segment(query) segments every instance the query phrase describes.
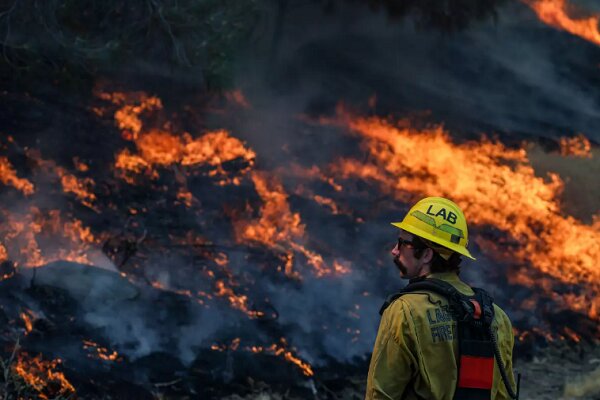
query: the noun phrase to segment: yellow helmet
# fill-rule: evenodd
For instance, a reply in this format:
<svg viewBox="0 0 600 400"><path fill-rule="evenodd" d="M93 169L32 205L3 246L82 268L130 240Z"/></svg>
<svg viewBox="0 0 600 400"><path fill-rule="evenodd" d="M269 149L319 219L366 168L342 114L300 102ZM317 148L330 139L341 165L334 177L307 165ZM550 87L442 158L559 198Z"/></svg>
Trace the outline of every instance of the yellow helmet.
<svg viewBox="0 0 600 400"><path fill-rule="evenodd" d="M466 220L462 211L457 204L447 199L439 197L427 197L416 203L409 211L402 222L394 222L393 225L425 240L441 246L446 249L456 252L469 258L475 260L466 247L468 243L468 233Z"/></svg>

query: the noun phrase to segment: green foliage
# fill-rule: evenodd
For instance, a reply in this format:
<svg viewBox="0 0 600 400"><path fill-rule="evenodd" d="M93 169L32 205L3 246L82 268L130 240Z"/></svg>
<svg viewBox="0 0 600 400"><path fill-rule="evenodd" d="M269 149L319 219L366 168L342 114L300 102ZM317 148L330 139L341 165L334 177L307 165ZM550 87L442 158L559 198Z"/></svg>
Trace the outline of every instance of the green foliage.
<svg viewBox="0 0 600 400"><path fill-rule="evenodd" d="M2 50L0 61L1 72L44 75L56 74L89 75L99 71L112 71L121 69L152 68L180 68L197 71L204 75L204 81L211 80L224 84L229 78L233 54L237 47L242 45L255 26L260 13L257 0L14 0L0 10L0 43Z"/></svg>

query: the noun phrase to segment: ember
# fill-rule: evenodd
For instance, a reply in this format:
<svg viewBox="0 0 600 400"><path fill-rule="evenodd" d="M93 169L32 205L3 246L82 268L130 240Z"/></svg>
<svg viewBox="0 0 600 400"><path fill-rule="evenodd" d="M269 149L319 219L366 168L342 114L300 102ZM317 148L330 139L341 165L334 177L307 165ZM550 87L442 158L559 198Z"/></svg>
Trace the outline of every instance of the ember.
<svg viewBox="0 0 600 400"><path fill-rule="evenodd" d="M22 312L21 311L20 315L25 327L25 333L26 335L32 331L33 327L33 322L32 315L30 315L31 312L27 310L28 311Z"/></svg>
<svg viewBox="0 0 600 400"><path fill-rule="evenodd" d="M122 361L122 359L116 351L111 352L108 348L103 347L92 341L88 340L83 340L83 348L91 352L88 355L89 357L96 358L106 361Z"/></svg>
<svg viewBox="0 0 600 400"><path fill-rule="evenodd" d="M5 247L0 243L0 263L3 263L7 261L8 259L8 254Z"/></svg>
<svg viewBox="0 0 600 400"><path fill-rule="evenodd" d="M254 345L241 347L241 350L253 353L261 353L270 354L284 359L288 362L298 367L305 376L310 377L314 375L311 365L303 361L294 354L295 349L288 350L288 344L285 338L280 338L280 343L275 343L269 346L258 346ZM227 350L236 351L240 348L241 340L240 338L235 338L229 345L225 344L211 344L211 350L222 352Z"/></svg>
<svg viewBox="0 0 600 400"><path fill-rule="evenodd" d="M294 355L292 351L287 350L287 343L285 339L281 337L280 344L273 344L268 347L256 346L252 346L247 348L254 353L269 353L279 357L283 357L285 360L294 364L301 370L304 375L309 377L314 375L312 367L307 363L303 361Z"/></svg>
<svg viewBox="0 0 600 400"><path fill-rule="evenodd" d="M247 314L251 318L258 318L264 316L264 312L261 311L249 310L247 302L248 302L248 297L245 295L236 295L232 289L226 286L223 281L217 281L216 284L217 292L214 294L219 297L224 297L228 299L232 307L241 311Z"/></svg>

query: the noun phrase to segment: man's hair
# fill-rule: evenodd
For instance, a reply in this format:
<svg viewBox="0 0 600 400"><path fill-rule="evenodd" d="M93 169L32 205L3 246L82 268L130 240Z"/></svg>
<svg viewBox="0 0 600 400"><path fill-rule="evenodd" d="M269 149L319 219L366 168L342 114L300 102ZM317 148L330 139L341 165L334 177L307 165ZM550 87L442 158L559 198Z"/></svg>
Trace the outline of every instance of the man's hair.
<svg viewBox="0 0 600 400"><path fill-rule="evenodd" d="M413 236L412 242L413 244L413 253L416 258L420 259L422 256L426 248L430 248L433 252L430 271L433 273L448 272L455 272L457 275L460 274L460 264L462 260L459 253L454 252L446 261L439 253L439 252L429 246L421 239L419 237Z"/></svg>

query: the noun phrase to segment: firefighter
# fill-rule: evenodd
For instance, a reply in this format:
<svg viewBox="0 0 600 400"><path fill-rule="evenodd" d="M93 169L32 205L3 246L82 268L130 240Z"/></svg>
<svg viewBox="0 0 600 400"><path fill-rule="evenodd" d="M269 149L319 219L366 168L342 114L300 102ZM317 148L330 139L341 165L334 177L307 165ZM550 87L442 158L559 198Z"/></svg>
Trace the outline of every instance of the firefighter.
<svg viewBox="0 0 600 400"><path fill-rule="evenodd" d="M472 288L459 279L461 256L475 260L467 248L468 236L466 220L462 211L453 201L438 197L430 197L421 200L409 210L402 222L391 224L400 229L397 243L391 253L402 278L410 280L408 285L399 293L388 298L381 311L382 316L368 372L366 399L488 400L518 398L512 367L512 353L514 338L510 320L504 311L494 304L485 291Z"/></svg>

